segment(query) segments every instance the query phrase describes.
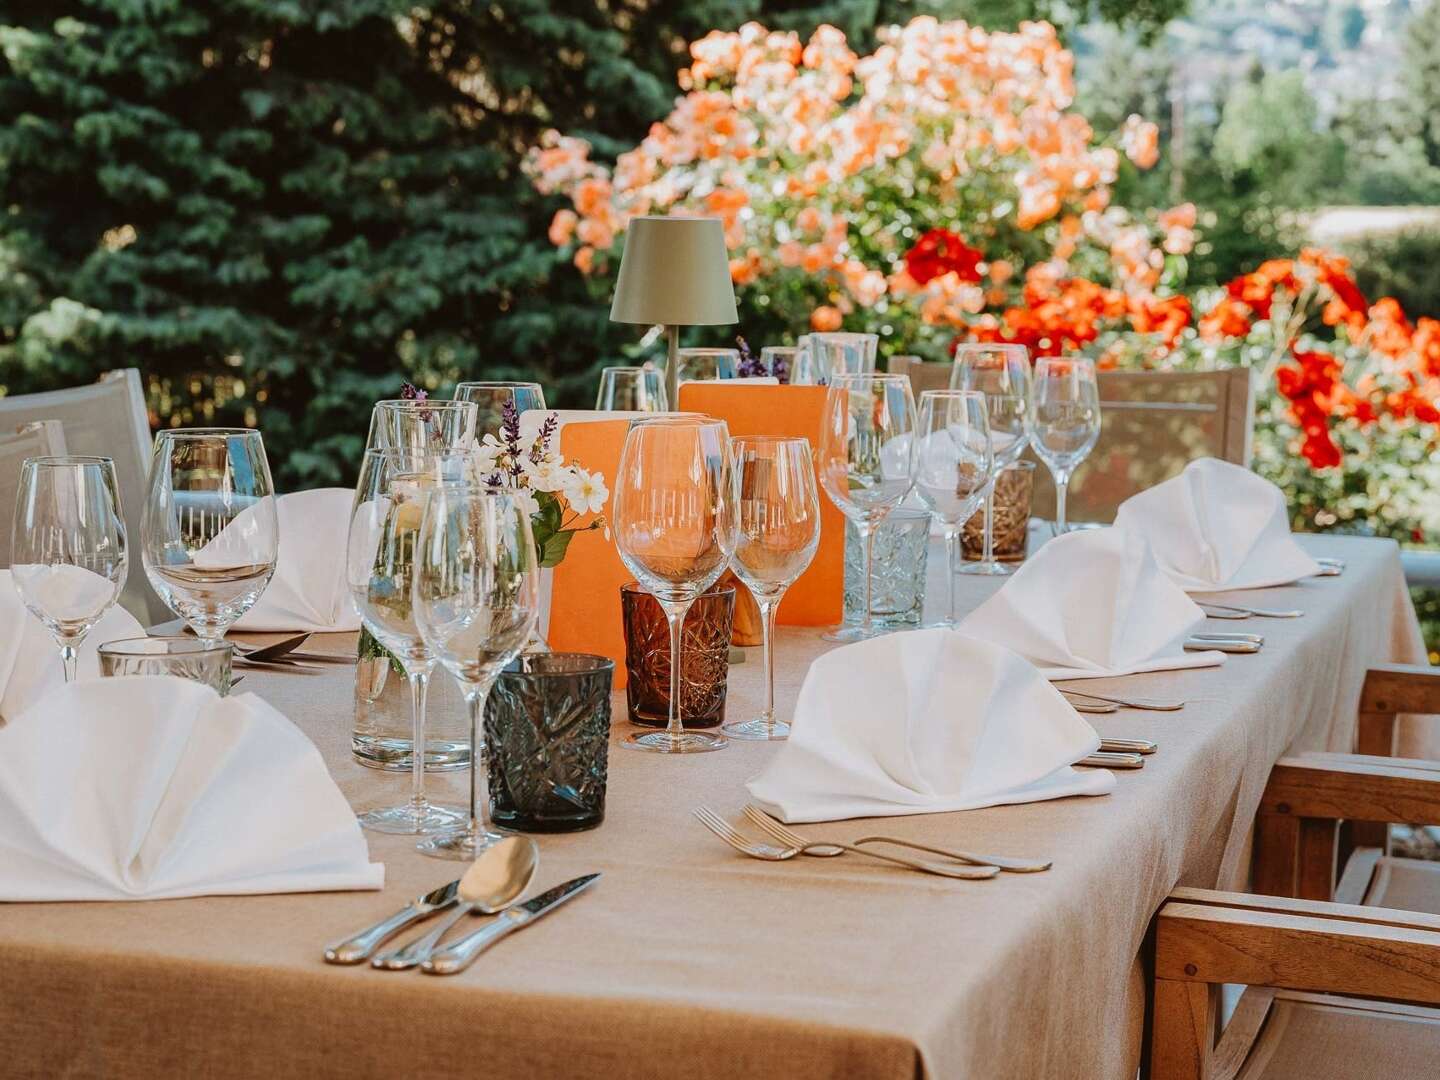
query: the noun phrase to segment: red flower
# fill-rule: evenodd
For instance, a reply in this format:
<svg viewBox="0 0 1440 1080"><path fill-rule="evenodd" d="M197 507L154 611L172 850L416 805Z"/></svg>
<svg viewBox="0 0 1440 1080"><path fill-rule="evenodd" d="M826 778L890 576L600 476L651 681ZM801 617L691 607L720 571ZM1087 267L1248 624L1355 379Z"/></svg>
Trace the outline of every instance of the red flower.
<svg viewBox="0 0 1440 1080"><path fill-rule="evenodd" d="M1200 321L1198 328L1201 337L1211 342L1226 337L1245 337L1251 329L1251 310L1245 303L1237 301L1228 296L1222 298Z"/></svg>
<svg viewBox="0 0 1440 1080"><path fill-rule="evenodd" d="M923 285L935 278L953 272L964 282L978 282L982 278L977 266L984 260L981 252L967 245L961 236L947 229L930 229L917 242L904 256L907 272L918 283Z"/></svg>
<svg viewBox="0 0 1440 1080"><path fill-rule="evenodd" d="M1179 295L1166 298L1150 296L1128 298L1127 305L1131 323L1136 332L1144 334L1153 333L1159 334L1166 346L1173 346L1182 331L1191 322L1192 310L1189 299Z"/></svg>

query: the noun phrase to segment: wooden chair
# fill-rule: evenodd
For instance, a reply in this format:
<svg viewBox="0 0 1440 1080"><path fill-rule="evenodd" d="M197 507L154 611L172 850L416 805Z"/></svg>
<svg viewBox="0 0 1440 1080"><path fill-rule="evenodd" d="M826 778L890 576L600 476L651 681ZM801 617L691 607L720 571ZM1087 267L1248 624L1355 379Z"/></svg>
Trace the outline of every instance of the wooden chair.
<svg viewBox="0 0 1440 1080"><path fill-rule="evenodd" d="M1440 1075L1440 917L1388 909L1177 888L1157 914L1154 925L1153 995L1148 1058L1150 1080L1400 1080ZM1247 988L1228 1024L1217 1040L1220 985L1244 984Z"/></svg>
<svg viewBox="0 0 1440 1080"><path fill-rule="evenodd" d="M12 525L14 509L16 505L22 465L25 459L33 457L64 455L67 451L62 425L56 420L43 420L22 424L13 433L0 436L0 567L10 567L12 560Z"/></svg>
<svg viewBox="0 0 1440 1080"><path fill-rule="evenodd" d="M0 427L45 420L58 421L64 429L64 441L70 453L110 457L114 460L130 552L129 576L120 603L146 626L172 616L148 583L140 556L141 521L145 502L152 440L141 377L136 368L106 372L96 384L48 392L0 398Z"/></svg>
<svg viewBox="0 0 1440 1080"><path fill-rule="evenodd" d="M1073 522L1111 522L1124 499L1176 475L1192 460L1209 456L1248 467L1251 458L1253 427L1253 398L1248 369L1239 368L1200 372L1102 372L1098 377L1103 418L1101 436L1090 456L1077 470L1070 487L1068 515ZM952 364L920 362L916 357L894 356L888 370L909 375L917 401L922 390L947 388ZM1037 468L1031 513L1044 519L1054 516L1054 485L1047 469Z"/></svg>

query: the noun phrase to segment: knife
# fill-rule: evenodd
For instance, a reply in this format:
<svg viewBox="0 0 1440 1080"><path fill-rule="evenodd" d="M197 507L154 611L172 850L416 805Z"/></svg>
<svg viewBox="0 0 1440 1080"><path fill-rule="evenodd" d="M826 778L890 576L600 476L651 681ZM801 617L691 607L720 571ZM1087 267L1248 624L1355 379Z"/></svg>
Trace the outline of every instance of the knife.
<svg viewBox="0 0 1440 1080"><path fill-rule="evenodd" d="M369 958L376 948L390 937L413 924L453 904L457 900L460 881L456 880L420 896L400 911L376 924L326 948L324 954L325 962L335 964L358 964Z"/></svg>
<svg viewBox="0 0 1440 1080"><path fill-rule="evenodd" d="M1100 751L1092 754L1074 763L1078 767L1091 767L1117 769L1139 769L1143 767L1144 761L1141 754L1132 752L1116 752Z"/></svg>
<svg viewBox="0 0 1440 1080"><path fill-rule="evenodd" d="M1154 754L1158 748L1157 744L1149 740L1133 740L1106 738L1102 738L1099 750L1106 753L1133 753L1143 755Z"/></svg>
<svg viewBox="0 0 1440 1080"><path fill-rule="evenodd" d="M1225 642L1232 641L1250 642L1262 646L1265 642L1264 635L1253 633L1200 632L1195 632L1189 635L1192 640Z"/></svg>
<svg viewBox="0 0 1440 1080"><path fill-rule="evenodd" d="M421 970L428 974L446 975L459 973L467 968L480 953L507 935L530 924L580 893L594 883L602 875L595 873L573 879L547 891L528 901L508 907L486 926L463 937L449 946L435 951L421 965Z"/></svg>
<svg viewBox="0 0 1440 1080"><path fill-rule="evenodd" d="M1225 653L1236 653L1243 654L1258 653L1262 648L1261 644L1251 641L1231 639L1198 639L1193 637L1186 640L1183 646L1185 651L1217 651Z"/></svg>

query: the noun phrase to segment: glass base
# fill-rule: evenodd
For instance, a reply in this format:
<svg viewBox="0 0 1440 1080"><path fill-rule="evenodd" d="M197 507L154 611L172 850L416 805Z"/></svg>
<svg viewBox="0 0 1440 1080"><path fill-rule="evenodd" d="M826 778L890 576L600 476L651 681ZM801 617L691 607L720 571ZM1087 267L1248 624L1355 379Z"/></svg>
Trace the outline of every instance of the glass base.
<svg viewBox="0 0 1440 1080"><path fill-rule="evenodd" d="M936 629L955 630L958 626L958 621L947 618L921 623L916 629Z"/></svg>
<svg viewBox="0 0 1440 1080"><path fill-rule="evenodd" d="M868 630L862 625L850 626L841 626L830 629L820 636L823 641L835 643L849 643L867 640L891 633L895 628L873 623Z"/></svg>
<svg viewBox="0 0 1440 1080"><path fill-rule="evenodd" d="M357 734L352 735L352 754L358 763L367 767L394 772L410 772L413 766L413 739ZM470 763L470 747L468 739L463 741L433 738L426 738L425 772L442 772L468 768Z"/></svg>
<svg viewBox="0 0 1440 1080"><path fill-rule="evenodd" d="M784 721L768 719L762 716L748 721L731 723L722 726L721 731L729 737L743 740L760 741L775 741L788 739L791 729L790 724Z"/></svg>
<svg viewBox="0 0 1440 1080"><path fill-rule="evenodd" d="M452 832L417 843L416 850L427 856L458 861L472 861L482 852L504 838L501 834L483 828L476 833L472 833L467 830Z"/></svg>
<svg viewBox="0 0 1440 1080"><path fill-rule="evenodd" d="M699 753L721 750L727 746L728 740L719 735L686 731L678 735L672 735L667 731L633 733L620 744L623 748L648 752L676 754Z"/></svg>
<svg viewBox="0 0 1440 1080"><path fill-rule="evenodd" d="M979 561L963 563L957 570L957 574L984 576L1008 576L1014 573L1020 564L1012 564L996 561L990 562Z"/></svg>
<svg viewBox="0 0 1440 1080"><path fill-rule="evenodd" d="M458 808L428 804L418 807L408 803L402 806L375 809L356 815L362 828L381 833L408 835L425 835L453 831L468 819L468 815Z"/></svg>

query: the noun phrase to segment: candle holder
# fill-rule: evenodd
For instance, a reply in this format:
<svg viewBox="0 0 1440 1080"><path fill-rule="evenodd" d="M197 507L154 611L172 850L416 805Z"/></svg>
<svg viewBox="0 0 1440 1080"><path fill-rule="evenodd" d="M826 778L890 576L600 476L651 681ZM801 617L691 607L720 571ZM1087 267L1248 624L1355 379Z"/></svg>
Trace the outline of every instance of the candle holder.
<svg viewBox="0 0 1440 1080"><path fill-rule="evenodd" d="M727 686L730 645L735 611L736 589L733 585L719 584L696 599L688 611L682 629L679 717L686 728L714 728L723 722ZM632 582L621 589L626 656L628 715L633 724L664 728L668 722L670 670L669 628L663 611L653 596Z"/></svg>
<svg viewBox="0 0 1440 1080"><path fill-rule="evenodd" d="M1019 461L1006 466L995 476L994 487L993 556L998 562L1021 562L1027 557L1029 529L1035 462ZM984 558L984 509L974 513L964 526L962 533L962 554L966 561L978 561Z"/></svg>

